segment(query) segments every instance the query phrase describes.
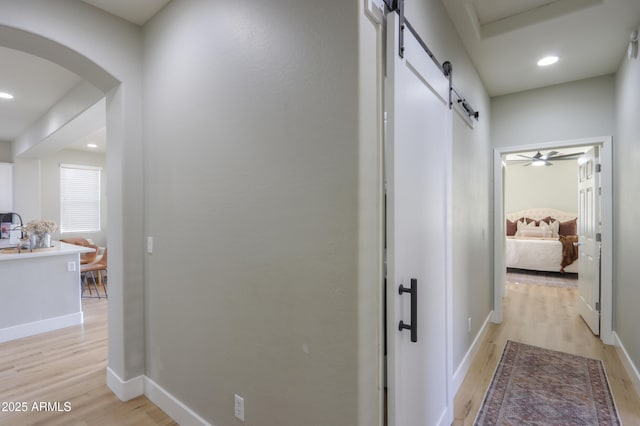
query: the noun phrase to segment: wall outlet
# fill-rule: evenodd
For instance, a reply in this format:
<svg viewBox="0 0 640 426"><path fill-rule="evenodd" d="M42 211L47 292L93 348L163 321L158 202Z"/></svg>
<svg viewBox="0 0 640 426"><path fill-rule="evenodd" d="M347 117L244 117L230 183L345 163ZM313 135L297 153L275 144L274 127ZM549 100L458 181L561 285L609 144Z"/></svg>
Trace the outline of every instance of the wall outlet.
<svg viewBox="0 0 640 426"><path fill-rule="evenodd" d="M76 263L73 261L69 261L71 262L67 262L67 271L70 272L75 272L77 268L76 267Z"/></svg>
<svg viewBox="0 0 640 426"><path fill-rule="evenodd" d="M152 254L153 252L153 238L152 236L148 236L147 239L147 252L148 254Z"/></svg>
<svg viewBox="0 0 640 426"><path fill-rule="evenodd" d="M468 320L468 333L472 332L471 331L471 317L469 317Z"/></svg>
<svg viewBox="0 0 640 426"><path fill-rule="evenodd" d="M245 418L244 417L244 398L240 397L239 395L235 394L234 397L234 413L235 417L244 422Z"/></svg>

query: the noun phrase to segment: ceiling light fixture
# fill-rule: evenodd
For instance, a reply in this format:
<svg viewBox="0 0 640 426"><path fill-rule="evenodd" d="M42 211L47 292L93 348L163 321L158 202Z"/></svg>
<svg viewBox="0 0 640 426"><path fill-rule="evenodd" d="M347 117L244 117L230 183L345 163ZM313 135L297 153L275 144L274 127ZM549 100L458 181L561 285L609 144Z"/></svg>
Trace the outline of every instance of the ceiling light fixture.
<svg viewBox="0 0 640 426"><path fill-rule="evenodd" d="M89 143L88 145L87 143L87 147L92 148L97 148L98 146L98 145L93 143Z"/></svg>
<svg viewBox="0 0 640 426"><path fill-rule="evenodd" d="M534 166L538 167L546 165L546 161L542 160L536 160L532 162L531 165Z"/></svg>
<svg viewBox="0 0 640 426"><path fill-rule="evenodd" d="M15 97L12 94L4 92L0 92L0 98L5 99L12 99Z"/></svg>
<svg viewBox="0 0 640 426"><path fill-rule="evenodd" d="M537 65L542 67L544 66L548 66L556 63L560 59L556 56L548 56L541 59L537 62Z"/></svg>

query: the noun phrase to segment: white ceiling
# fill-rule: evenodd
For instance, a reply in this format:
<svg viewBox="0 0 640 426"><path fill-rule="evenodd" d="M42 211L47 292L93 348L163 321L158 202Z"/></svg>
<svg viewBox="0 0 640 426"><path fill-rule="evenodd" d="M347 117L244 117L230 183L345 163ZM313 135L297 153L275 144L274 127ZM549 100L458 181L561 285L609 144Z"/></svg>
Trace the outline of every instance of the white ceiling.
<svg viewBox="0 0 640 426"><path fill-rule="evenodd" d="M142 26L171 0L81 0L87 3L135 24Z"/></svg>
<svg viewBox="0 0 640 426"><path fill-rule="evenodd" d="M442 0L490 95L495 96L612 73L616 72L626 53L630 34L640 23L640 0ZM546 55L557 55L561 60L553 66L542 68L536 65L537 60Z"/></svg>
<svg viewBox="0 0 640 426"><path fill-rule="evenodd" d="M0 91L8 92L16 96L11 100L0 99L0 141L12 141L26 130L41 117L71 89L81 81L79 76L53 63L19 51L0 47ZM106 148L105 114L96 113L101 107L93 106L46 141L59 146L64 143L63 137L67 140L65 148L104 152ZM82 0L85 2L128 21L142 26L171 0ZM88 148L87 143L94 143L98 145L97 149ZM43 152L50 152L46 148Z"/></svg>
<svg viewBox="0 0 640 426"><path fill-rule="evenodd" d="M14 50L0 47L0 91L7 92L14 95L14 99L10 100L0 99L0 140L12 141L41 116L66 93L73 87L80 82L80 78L75 74L51 62L43 60L35 56Z"/></svg>
<svg viewBox="0 0 640 426"><path fill-rule="evenodd" d="M615 72L625 54L630 33L640 24L640 0L442 0L490 95L495 96ZM10 49L0 48L0 90L15 94L15 99L10 101L0 99L0 141L11 141L23 132L80 81L78 76L48 61ZM82 0L87 3L135 24L143 25L171 0ZM101 144L103 151L106 142L104 122L91 125L85 122L75 128L89 129L86 136L80 136L72 132L59 134L75 134L70 146L83 150L89 140ZM561 60L552 67L540 68L535 64L539 57L555 53Z"/></svg>

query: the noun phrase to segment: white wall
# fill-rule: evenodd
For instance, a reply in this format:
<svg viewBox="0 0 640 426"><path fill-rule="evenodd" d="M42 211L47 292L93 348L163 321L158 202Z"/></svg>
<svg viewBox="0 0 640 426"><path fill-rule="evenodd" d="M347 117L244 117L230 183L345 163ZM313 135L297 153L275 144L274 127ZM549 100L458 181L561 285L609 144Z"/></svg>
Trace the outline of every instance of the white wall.
<svg viewBox="0 0 640 426"><path fill-rule="evenodd" d="M491 139L494 147L520 146L538 143L612 135L614 130L614 115L615 95L613 74L507 95L491 98Z"/></svg>
<svg viewBox="0 0 640 426"><path fill-rule="evenodd" d="M54 235L55 238L64 238L76 236L86 238L91 238L97 245L106 246L107 225L106 206L106 185L104 177L106 176L106 155L102 153L94 153L76 150L62 150L55 154L41 160L40 170L41 205L41 218L53 220L60 225L60 183L59 164L71 164L98 167L102 168L101 177L101 231L97 232L71 233L66 233L61 236L59 232Z"/></svg>
<svg viewBox="0 0 640 426"><path fill-rule="evenodd" d="M480 113L480 119L472 130L456 113L453 122L453 296L453 370L458 369L480 328L492 309L493 263L493 250L492 242L493 226L491 174L492 162L489 134L491 112L488 95L455 30L441 2L437 0L419 2L406 2L406 16L428 45L440 62L449 61L453 64L453 80L456 87ZM467 318L471 318L471 332L467 331ZM439 159L434 158L427 161L435 161Z"/></svg>
<svg viewBox="0 0 640 426"><path fill-rule="evenodd" d="M551 208L578 213L578 166L577 161L555 161L551 167L537 167L529 166L525 167L521 164L508 165L505 169L504 187L505 197L505 212L513 212L531 208Z"/></svg>
<svg viewBox="0 0 640 426"><path fill-rule="evenodd" d="M637 280L640 275L640 263L638 257L640 246L637 236L637 222L640 215L640 201L637 196L640 192L640 111L640 63L639 59L629 60L625 58L622 62L615 81L616 103L616 136L614 140L613 160L614 164L614 278L614 304L615 308L614 329L625 347L636 368L640 370L640 334L637 329L640 322L640 287Z"/></svg>
<svg viewBox="0 0 640 426"><path fill-rule="evenodd" d="M296 0L227 2L183 0L171 3L144 28L144 131L146 159L146 229L154 238L154 253L147 258L146 312L147 376L214 425L234 425L233 394L244 396L247 422L262 425L358 425L358 162L358 9L354 1L301 2Z"/></svg>
<svg viewBox="0 0 640 426"><path fill-rule="evenodd" d="M3 162L8 163L13 162L12 147L12 145L10 141L0 141L0 162Z"/></svg>

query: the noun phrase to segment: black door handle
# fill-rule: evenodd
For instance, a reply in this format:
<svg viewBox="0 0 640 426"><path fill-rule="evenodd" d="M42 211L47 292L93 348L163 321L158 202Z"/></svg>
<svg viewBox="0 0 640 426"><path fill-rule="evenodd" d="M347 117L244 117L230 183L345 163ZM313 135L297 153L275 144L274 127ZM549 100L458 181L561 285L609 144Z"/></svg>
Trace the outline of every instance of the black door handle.
<svg viewBox="0 0 640 426"><path fill-rule="evenodd" d="M410 288L406 288L401 284L399 287L399 294L401 295L404 293L410 293L411 297L410 306L411 304L411 313L410 311L411 323L406 325L402 319L399 323L399 332L405 329L410 330L411 334L411 342L417 342L417 279L412 278Z"/></svg>

